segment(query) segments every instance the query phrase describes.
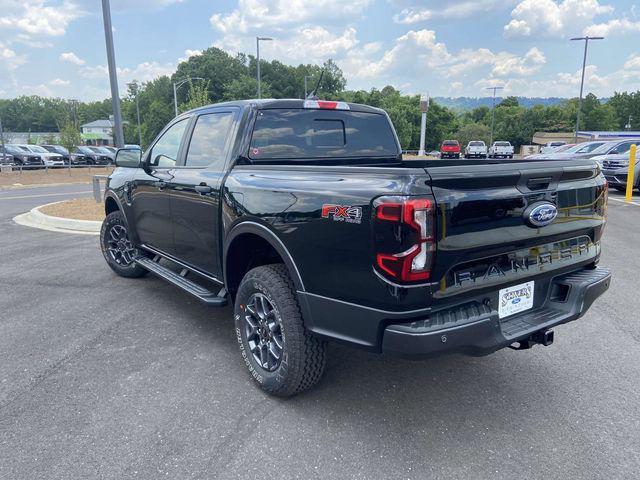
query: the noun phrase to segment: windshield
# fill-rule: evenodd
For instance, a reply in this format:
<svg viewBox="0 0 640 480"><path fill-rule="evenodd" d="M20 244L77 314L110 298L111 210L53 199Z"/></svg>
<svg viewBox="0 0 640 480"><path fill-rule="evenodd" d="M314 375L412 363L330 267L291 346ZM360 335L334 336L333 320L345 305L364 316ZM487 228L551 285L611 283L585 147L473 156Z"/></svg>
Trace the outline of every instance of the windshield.
<svg viewBox="0 0 640 480"><path fill-rule="evenodd" d="M36 145L31 145L27 147L30 151L38 153L49 153L46 149L40 146Z"/></svg>
<svg viewBox="0 0 640 480"><path fill-rule="evenodd" d="M18 147L14 145L5 145L6 151L12 154L20 154L24 153L25 149Z"/></svg>
<svg viewBox="0 0 640 480"><path fill-rule="evenodd" d="M68 153L67 149L61 146L56 146L58 145L54 146L45 146L46 149L52 152L61 154L65 155L68 155Z"/></svg>
<svg viewBox="0 0 640 480"><path fill-rule="evenodd" d="M111 153L110 151L103 147L89 147L89 149L96 153L104 154L108 154Z"/></svg>
<svg viewBox="0 0 640 480"><path fill-rule="evenodd" d="M617 144L617 142L606 142L601 145L590 152L590 153L599 154L605 154Z"/></svg>
<svg viewBox="0 0 640 480"><path fill-rule="evenodd" d="M387 117L381 114L350 111L313 109L264 109L259 111L252 136L249 153L249 158L256 160L271 159L303 159L373 157L396 157L399 153L399 148Z"/></svg>
<svg viewBox="0 0 640 480"><path fill-rule="evenodd" d="M604 142L590 142L586 144L579 144L575 146L575 148L574 152L577 153L590 153L594 151L599 147L603 145Z"/></svg>
<svg viewBox="0 0 640 480"><path fill-rule="evenodd" d="M85 146L79 146L78 149L81 153L90 154L96 153L89 148Z"/></svg>

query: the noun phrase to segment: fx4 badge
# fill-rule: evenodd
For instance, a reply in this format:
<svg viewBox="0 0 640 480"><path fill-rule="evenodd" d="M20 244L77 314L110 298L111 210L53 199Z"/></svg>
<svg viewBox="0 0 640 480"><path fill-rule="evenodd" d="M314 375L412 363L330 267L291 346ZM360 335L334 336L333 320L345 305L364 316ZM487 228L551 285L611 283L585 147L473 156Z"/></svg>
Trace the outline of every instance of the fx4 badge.
<svg viewBox="0 0 640 480"><path fill-rule="evenodd" d="M360 224L362 220L362 208L357 206L340 205L330 204L324 204L322 207L322 218L332 218L334 221Z"/></svg>

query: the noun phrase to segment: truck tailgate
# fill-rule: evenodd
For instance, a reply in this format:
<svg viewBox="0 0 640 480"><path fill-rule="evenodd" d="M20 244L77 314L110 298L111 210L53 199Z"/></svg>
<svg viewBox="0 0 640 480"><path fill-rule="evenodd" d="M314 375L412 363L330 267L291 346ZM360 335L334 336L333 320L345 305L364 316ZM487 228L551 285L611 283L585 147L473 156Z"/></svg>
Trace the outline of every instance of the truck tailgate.
<svg viewBox="0 0 640 480"><path fill-rule="evenodd" d="M498 164L468 163L461 165L427 168L437 208L436 215L437 254L432 274L434 301L450 301L453 296L457 299L527 281L537 275L560 273L579 264L588 264L597 260L600 250L599 241L604 224L606 211L606 183L595 162L553 161L549 162L502 162ZM535 228L527 221L532 205L551 203L557 207L558 214L551 224Z"/></svg>

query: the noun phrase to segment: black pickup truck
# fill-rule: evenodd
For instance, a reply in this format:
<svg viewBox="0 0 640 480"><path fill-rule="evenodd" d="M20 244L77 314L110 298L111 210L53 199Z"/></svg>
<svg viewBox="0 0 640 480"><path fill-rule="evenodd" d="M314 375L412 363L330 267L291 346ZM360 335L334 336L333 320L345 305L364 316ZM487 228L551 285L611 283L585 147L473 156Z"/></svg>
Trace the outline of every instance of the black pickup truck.
<svg viewBox="0 0 640 480"><path fill-rule="evenodd" d="M138 278L150 271L217 308L233 302L238 348L249 371L266 392L282 396L295 394L315 385L324 371L327 340L342 342L372 351L421 358L452 352L483 356L507 346L517 349L553 343L553 327L579 318L610 285L610 271L598 265L607 206L607 184L597 164L591 161L445 160L403 160L397 137L386 112L369 106L318 100L252 100L212 105L182 114L169 123L142 157L139 150L120 149L107 186L101 244L106 263L119 275Z"/></svg>

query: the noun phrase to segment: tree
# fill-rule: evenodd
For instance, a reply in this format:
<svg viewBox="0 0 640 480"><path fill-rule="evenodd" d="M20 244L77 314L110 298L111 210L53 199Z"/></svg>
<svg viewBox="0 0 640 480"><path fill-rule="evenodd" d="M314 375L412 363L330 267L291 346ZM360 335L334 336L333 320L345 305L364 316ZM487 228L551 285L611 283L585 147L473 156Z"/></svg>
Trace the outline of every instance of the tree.
<svg viewBox="0 0 640 480"><path fill-rule="evenodd" d="M468 123L461 126L457 131L454 136L459 141L463 148L472 140L481 140L485 142L485 144L489 144L490 138L490 127L487 126L481 123Z"/></svg>
<svg viewBox="0 0 640 480"><path fill-rule="evenodd" d="M62 128L60 132L60 144L64 147L71 153L80 145L82 144L82 138L80 132L72 125L74 124L69 123Z"/></svg>
<svg viewBox="0 0 640 480"><path fill-rule="evenodd" d="M189 81L189 87L187 97L187 101L181 105L181 109L183 112L210 104L208 90L210 85L210 81L201 81L194 84L190 79Z"/></svg>

